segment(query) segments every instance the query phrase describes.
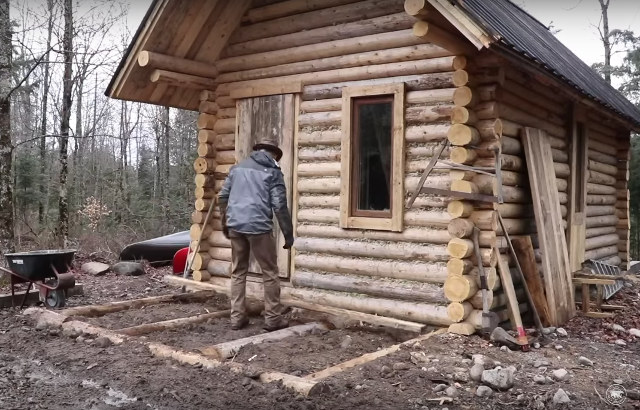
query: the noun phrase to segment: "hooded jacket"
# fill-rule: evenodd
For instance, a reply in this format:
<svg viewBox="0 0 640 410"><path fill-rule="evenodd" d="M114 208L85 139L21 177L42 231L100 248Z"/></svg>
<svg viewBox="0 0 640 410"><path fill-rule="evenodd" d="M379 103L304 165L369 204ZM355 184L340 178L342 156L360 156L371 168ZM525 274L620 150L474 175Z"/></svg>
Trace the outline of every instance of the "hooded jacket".
<svg viewBox="0 0 640 410"><path fill-rule="evenodd" d="M219 202L222 208L226 203L226 215L227 225L230 230L245 234L261 234L273 231L273 212L279 215L289 215L287 204L286 189L283 174L278 164L273 158L263 151L255 151L247 158L238 164L232 167L224 183L219 195Z"/></svg>

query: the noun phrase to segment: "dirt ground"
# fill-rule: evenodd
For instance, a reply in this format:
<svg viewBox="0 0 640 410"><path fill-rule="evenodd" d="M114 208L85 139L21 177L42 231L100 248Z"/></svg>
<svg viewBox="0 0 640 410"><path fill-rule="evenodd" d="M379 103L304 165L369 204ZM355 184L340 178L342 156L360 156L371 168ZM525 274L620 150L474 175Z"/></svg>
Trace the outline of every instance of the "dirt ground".
<svg viewBox="0 0 640 410"><path fill-rule="evenodd" d="M356 409L493 409L532 408L606 409L615 407L605 401L607 388L614 383L624 386L628 398L619 408L640 408L640 340L628 334L630 328L640 328L640 280L633 287L627 287L609 303L626 306L614 319L591 319L578 316L565 326L568 338L552 332L549 344L527 352L502 350L478 336L467 337L445 334L403 347L398 352L326 379L330 391L315 397L302 397L276 383L264 384L244 375L231 372L225 367L209 370L154 357L143 343L134 341L105 347L90 337L72 338L54 329L38 329L17 309L0 309L0 409ZM252 364L301 376L341 362L406 340L406 336L398 336L380 329L352 327L319 332L301 337L242 348L233 361ZM86 295L69 298L68 306L95 304L177 292L161 281L167 269L151 270L143 277L80 277ZM216 319L200 325L146 335L146 339L188 350L260 333L262 318L254 317L249 328L232 332L226 319ZM218 296L207 303L163 305L113 314L85 321L112 329L228 308L227 299ZM516 368L513 388L484 398L476 397L477 383L468 379L474 354L482 354L506 367L512 364ZM535 375L551 376L553 371L561 368L568 370L567 380L536 384ZM560 387L566 392L570 400L569 404L555 405L552 398ZM584 366L577 361L580 355L590 359L594 366ZM619 333L610 328L612 324L620 324L627 332ZM438 402L448 394L452 395L453 401ZM436 391L454 385L455 391Z"/></svg>

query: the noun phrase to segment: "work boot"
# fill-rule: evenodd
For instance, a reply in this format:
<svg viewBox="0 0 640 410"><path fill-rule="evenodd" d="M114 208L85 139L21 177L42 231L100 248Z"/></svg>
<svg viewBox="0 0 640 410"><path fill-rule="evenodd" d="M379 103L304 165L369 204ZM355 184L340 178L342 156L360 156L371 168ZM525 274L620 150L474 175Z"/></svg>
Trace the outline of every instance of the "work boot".
<svg viewBox="0 0 640 410"><path fill-rule="evenodd" d="M279 319L273 322L267 323L262 328L268 332L270 332L280 330L288 327L289 326L289 322L281 316Z"/></svg>
<svg viewBox="0 0 640 410"><path fill-rule="evenodd" d="M239 330L245 327L249 324L249 319L245 317L236 321L232 321L231 324L231 329L234 330Z"/></svg>

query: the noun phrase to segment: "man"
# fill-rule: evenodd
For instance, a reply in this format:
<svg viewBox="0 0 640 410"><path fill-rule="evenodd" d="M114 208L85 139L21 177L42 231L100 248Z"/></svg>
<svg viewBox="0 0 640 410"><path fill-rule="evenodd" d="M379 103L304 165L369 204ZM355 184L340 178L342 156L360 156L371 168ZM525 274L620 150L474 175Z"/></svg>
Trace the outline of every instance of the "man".
<svg viewBox="0 0 640 410"><path fill-rule="evenodd" d="M272 331L288 327L288 322L283 316L284 309L280 302L280 288L277 261L276 238L273 231L273 215L274 211L285 238L284 250L291 248L294 242L292 221L287 205L286 189L282 172L278 163L283 154L277 143L271 140L263 140L256 144L251 155L231 169L224 183L218 199L221 213L224 234L231 242L232 247L231 326L234 331L245 327L249 322L245 305L246 281L251 250L263 273L265 312L264 330Z"/></svg>

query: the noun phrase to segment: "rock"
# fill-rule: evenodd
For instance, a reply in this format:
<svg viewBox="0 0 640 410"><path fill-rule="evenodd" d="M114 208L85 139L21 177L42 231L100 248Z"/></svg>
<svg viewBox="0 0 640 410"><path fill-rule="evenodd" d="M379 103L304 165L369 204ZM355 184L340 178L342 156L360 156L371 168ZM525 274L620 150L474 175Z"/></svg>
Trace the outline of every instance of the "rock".
<svg viewBox="0 0 640 410"><path fill-rule="evenodd" d="M557 328L556 331L557 335L561 337L568 337L568 333L567 332L564 328L560 327L561 328Z"/></svg>
<svg viewBox="0 0 640 410"><path fill-rule="evenodd" d="M42 321L43 322L39 322L36 326L35 329L39 331L47 330L49 326L48 325L46 322Z"/></svg>
<svg viewBox="0 0 640 410"><path fill-rule="evenodd" d="M92 344L93 345L97 347L104 348L106 348L112 345L113 343L108 338L104 337L97 337Z"/></svg>
<svg viewBox="0 0 640 410"><path fill-rule="evenodd" d="M501 367L496 367L495 369L483 371L481 379L482 383L494 389L501 390L506 390L512 387L514 383L514 368L510 367L505 369L499 368Z"/></svg>
<svg viewBox="0 0 640 410"><path fill-rule="evenodd" d="M569 375L567 370L562 368L560 369L554 370L552 373L554 379L558 381L563 381L567 379Z"/></svg>
<svg viewBox="0 0 640 410"><path fill-rule="evenodd" d="M79 336L74 340L78 343L83 343L85 340L86 339L82 336Z"/></svg>
<svg viewBox="0 0 640 410"><path fill-rule="evenodd" d="M457 382L467 383L469 380L469 374L465 371L463 372L457 372L453 374L453 380Z"/></svg>
<svg viewBox="0 0 640 410"><path fill-rule="evenodd" d="M593 366L593 362L589 359L583 356L580 356L578 359L578 363L584 366Z"/></svg>
<svg viewBox="0 0 640 410"><path fill-rule="evenodd" d="M536 384L546 384L546 377L542 375L535 375L533 379Z"/></svg>
<svg viewBox="0 0 640 410"><path fill-rule="evenodd" d="M498 345L505 346L510 349L515 350L519 349L519 345L516 339L510 335L507 331L500 327L496 327L492 332L490 336L490 340Z"/></svg>
<svg viewBox="0 0 640 410"><path fill-rule="evenodd" d="M481 354L475 354L473 355L472 356L472 363L475 364L479 364L486 368L491 368L495 366L496 366L496 361Z"/></svg>
<svg viewBox="0 0 640 410"><path fill-rule="evenodd" d="M621 379L614 379L613 382L615 384L623 385L624 381Z"/></svg>
<svg viewBox="0 0 640 410"><path fill-rule="evenodd" d="M449 397L457 397L458 393L456 387L451 386L445 389L445 394Z"/></svg>
<svg viewBox="0 0 640 410"><path fill-rule="evenodd" d="M411 362L418 366L422 366L430 362L429 358L428 358L424 352L410 352L410 358Z"/></svg>
<svg viewBox="0 0 640 410"><path fill-rule="evenodd" d="M106 264L98 262L86 262L81 267L82 272L95 276L102 276L106 274L110 270L110 266Z"/></svg>
<svg viewBox="0 0 640 410"><path fill-rule="evenodd" d="M560 388L556 392L553 397L553 403L557 405L570 403L570 399L567 394L564 390Z"/></svg>
<svg viewBox="0 0 640 410"><path fill-rule="evenodd" d="M347 348L351 345L353 340L352 339L350 335L347 335L342 341L340 344L340 346L342 349L346 349Z"/></svg>
<svg viewBox="0 0 640 410"><path fill-rule="evenodd" d="M617 324L613 324L611 328L614 332L622 334L626 334L627 333L625 329L621 325Z"/></svg>
<svg viewBox="0 0 640 410"><path fill-rule="evenodd" d="M559 345L556 345L554 346L556 350L563 350L563 346L558 344Z"/></svg>
<svg viewBox="0 0 640 410"><path fill-rule="evenodd" d="M632 328L629 329L629 334L637 338L640 338L640 329Z"/></svg>
<svg viewBox="0 0 640 410"><path fill-rule="evenodd" d="M619 346L626 346L626 342L625 341L621 339L616 339L614 343Z"/></svg>
<svg viewBox="0 0 640 410"><path fill-rule="evenodd" d="M462 360L461 359L461 363L465 365L469 365L472 364L472 360L467 358L466 358Z"/></svg>
<svg viewBox="0 0 640 410"><path fill-rule="evenodd" d="M540 349L541 346L540 343L537 342L533 343L534 350L535 349Z"/></svg>
<svg viewBox="0 0 640 410"><path fill-rule="evenodd" d="M139 276L145 274L145 270L141 264L136 262L118 262L111 267L111 270L118 275L127 276Z"/></svg>
<svg viewBox="0 0 640 410"><path fill-rule="evenodd" d="M545 366L549 366L549 362L546 360L535 360L533 364L534 367L537 368Z"/></svg>
<svg viewBox="0 0 640 410"><path fill-rule="evenodd" d="M504 352L510 352L509 348L505 345L504 345L500 347L500 350Z"/></svg>
<svg viewBox="0 0 640 410"><path fill-rule="evenodd" d="M445 384L437 384L433 389L433 391L437 393L438 392L446 390L449 386Z"/></svg>
<svg viewBox="0 0 640 410"><path fill-rule="evenodd" d="M542 331L543 335L549 335L555 332L556 330L556 328L554 327L546 327L548 328L543 328Z"/></svg>
<svg viewBox="0 0 640 410"><path fill-rule="evenodd" d="M482 377L482 373L484 372L484 368L481 364L477 363L470 368L469 373L470 379L477 382L480 382Z"/></svg>
<svg viewBox="0 0 640 410"><path fill-rule="evenodd" d="M392 373L392 369L389 367L385 365L381 367L380 372L383 377L384 377Z"/></svg>
<svg viewBox="0 0 640 410"><path fill-rule="evenodd" d="M50 329L48 333L49 333L50 336L52 336L56 337L60 335L60 330L58 329Z"/></svg>
<svg viewBox="0 0 640 410"><path fill-rule="evenodd" d="M492 395L493 394L493 390L490 387L482 385L476 389L476 396L481 397L488 397Z"/></svg>
<svg viewBox="0 0 640 410"><path fill-rule="evenodd" d="M251 384L251 379L247 377L244 377L242 380L242 384L243 386L247 386Z"/></svg>
<svg viewBox="0 0 640 410"><path fill-rule="evenodd" d="M405 362L398 362L393 364L393 370L408 370L411 368L409 364Z"/></svg>
<svg viewBox="0 0 640 410"><path fill-rule="evenodd" d="M82 334L78 331L74 329L71 329L67 328L62 331L63 336L65 336L74 339L75 339Z"/></svg>

